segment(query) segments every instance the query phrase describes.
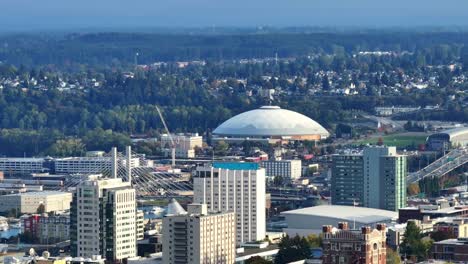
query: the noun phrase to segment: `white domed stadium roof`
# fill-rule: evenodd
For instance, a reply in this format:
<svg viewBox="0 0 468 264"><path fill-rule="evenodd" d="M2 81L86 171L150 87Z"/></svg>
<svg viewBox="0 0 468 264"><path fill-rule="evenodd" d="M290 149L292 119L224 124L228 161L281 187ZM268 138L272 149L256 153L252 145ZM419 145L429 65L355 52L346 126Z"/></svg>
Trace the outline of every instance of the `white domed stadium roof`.
<svg viewBox="0 0 468 264"><path fill-rule="evenodd" d="M213 133L217 135L234 136L289 136L312 135L319 135L322 137L329 137L329 132L318 123L306 116L299 113L281 108L277 106L263 106L261 108L245 112L235 116L229 119L216 128Z"/></svg>

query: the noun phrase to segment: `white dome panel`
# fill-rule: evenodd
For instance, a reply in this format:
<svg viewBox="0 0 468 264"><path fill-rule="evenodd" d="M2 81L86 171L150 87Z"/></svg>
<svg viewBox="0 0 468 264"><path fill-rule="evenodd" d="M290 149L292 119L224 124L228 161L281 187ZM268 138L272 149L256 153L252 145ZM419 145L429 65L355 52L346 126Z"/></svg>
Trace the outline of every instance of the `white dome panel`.
<svg viewBox="0 0 468 264"><path fill-rule="evenodd" d="M329 135L328 131L315 121L306 116L293 111L282 109L277 106L263 106L261 108L245 112L235 116L229 119L216 128L213 133L217 135L232 136L289 136L312 135L319 135L323 137L328 137Z"/></svg>

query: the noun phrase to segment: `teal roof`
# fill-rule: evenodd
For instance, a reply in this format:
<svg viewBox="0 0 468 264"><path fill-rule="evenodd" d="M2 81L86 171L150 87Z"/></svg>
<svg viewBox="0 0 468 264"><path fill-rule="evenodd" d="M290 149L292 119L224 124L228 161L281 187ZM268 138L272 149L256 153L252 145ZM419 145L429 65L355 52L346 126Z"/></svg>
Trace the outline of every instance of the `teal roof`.
<svg viewBox="0 0 468 264"><path fill-rule="evenodd" d="M258 170L260 167L258 163L244 162L213 162L212 166L215 168L225 169L234 170Z"/></svg>

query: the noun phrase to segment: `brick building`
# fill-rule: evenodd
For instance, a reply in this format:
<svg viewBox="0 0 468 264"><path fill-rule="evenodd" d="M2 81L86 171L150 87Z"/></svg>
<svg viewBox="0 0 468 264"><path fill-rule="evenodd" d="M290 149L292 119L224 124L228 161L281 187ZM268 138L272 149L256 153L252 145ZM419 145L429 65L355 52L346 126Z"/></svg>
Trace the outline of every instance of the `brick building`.
<svg viewBox="0 0 468 264"><path fill-rule="evenodd" d="M346 264L350 263L369 264L386 264L386 228L385 224L377 224L376 229L372 229L368 226L364 227L360 230L350 230L347 222L340 222L337 229L331 226L332 225L323 226L323 264Z"/></svg>
<svg viewBox="0 0 468 264"><path fill-rule="evenodd" d="M468 260L468 238L461 238L457 239L449 239L437 242L434 242L431 252L434 259L438 260L442 260L459 263L466 263Z"/></svg>

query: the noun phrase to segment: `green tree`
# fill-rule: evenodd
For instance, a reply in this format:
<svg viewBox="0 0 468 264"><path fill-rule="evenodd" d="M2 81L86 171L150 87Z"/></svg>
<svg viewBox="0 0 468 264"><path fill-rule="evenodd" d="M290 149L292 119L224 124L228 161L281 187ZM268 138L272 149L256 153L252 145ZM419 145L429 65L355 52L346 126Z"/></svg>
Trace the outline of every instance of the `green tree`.
<svg viewBox="0 0 468 264"><path fill-rule="evenodd" d="M307 236L307 240L311 248L315 248L322 247L322 236L313 234L311 234Z"/></svg>
<svg viewBox="0 0 468 264"><path fill-rule="evenodd" d="M389 264L400 264L401 262L401 258L399 254L393 250L391 248L387 247L386 252L386 263Z"/></svg>
<svg viewBox="0 0 468 264"><path fill-rule="evenodd" d="M82 156L86 150L84 145L81 140L82 139L60 139L62 140L58 140L47 150L47 154L56 157L78 156Z"/></svg>
<svg viewBox="0 0 468 264"><path fill-rule="evenodd" d="M302 260L309 258L310 254L310 247L309 243L306 238L302 237L302 238L296 235L295 237L291 238L288 236L283 237L279 244L279 250L277 255L276 255L274 263L277 264L282 264Z"/></svg>
<svg viewBox="0 0 468 264"><path fill-rule="evenodd" d="M284 184L284 180L282 176L275 176L273 180L273 184L276 186L280 186Z"/></svg>
<svg viewBox="0 0 468 264"><path fill-rule="evenodd" d="M224 141L220 141L218 142L217 142L214 148L215 154L220 155L225 155L228 149L229 149L229 145L225 142Z"/></svg>
<svg viewBox="0 0 468 264"><path fill-rule="evenodd" d="M415 258L420 261L427 259L429 251L432 245L432 239L424 238L420 230L413 221L409 221L406 228L403 241L401 245L401 254L406 256L409 258Z"/></svg>
<svg viewBox="0 0 468 264"><path fill-rule="evenodd" d="M245 261L245 264L273 264L273 262L271 261L269 261L263 258L258 256L255 256L250 258Z"/></svg>
<svg viewBox="0 0 468 264"><path fill-rule="evenodd" d="M36 214L41 214L45 213L45 206L42 202L38 207L36 211L38 213Z"/></svg>

